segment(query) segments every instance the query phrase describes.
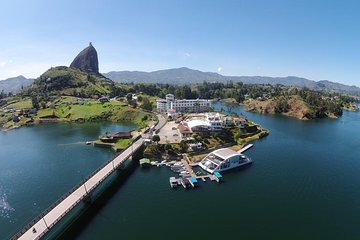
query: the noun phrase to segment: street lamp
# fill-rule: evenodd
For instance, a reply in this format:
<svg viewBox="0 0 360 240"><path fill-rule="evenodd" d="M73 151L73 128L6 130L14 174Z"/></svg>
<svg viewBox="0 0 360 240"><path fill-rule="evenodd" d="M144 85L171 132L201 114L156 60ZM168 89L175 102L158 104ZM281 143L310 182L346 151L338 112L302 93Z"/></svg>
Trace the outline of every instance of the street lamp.
<svg viewBox="0 0 360 240"><path fill-rule="evenodd" d="M83 185L86 193L88 196L88 192L85 184L85 180L82 174L81 173L79 169L78 172L81 176Z"/></svg>

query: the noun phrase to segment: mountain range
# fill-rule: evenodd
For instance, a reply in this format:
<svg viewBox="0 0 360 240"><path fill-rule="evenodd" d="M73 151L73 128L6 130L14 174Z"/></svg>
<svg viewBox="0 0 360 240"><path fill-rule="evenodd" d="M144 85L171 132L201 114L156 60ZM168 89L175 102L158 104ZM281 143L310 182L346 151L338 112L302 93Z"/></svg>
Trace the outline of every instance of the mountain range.
<svg viewBox="0 0 360 240"><path fill-rule="evenodd" d="M203 83L204 81L211 82L225 82L229 81L238 82L242 82L248 84L269 84L273 85L280 84L287 86L307 87L307 88L315 90L324 91L337 92L347 94L360 96L360 88L356 86L351 86L325 80L319 81L315 81L303 78L293 76L283 77L248 76L226 76L211 72L204 72L183 67L181 68L169 69L150 72L134 71L115 71L103 74L105 76L113 81L125 83L154 83L175 84L179 85Z"/></svg>
<svg viewBox="0 0 360 240"><path fill-rule="evenodd" d="M303 78L293 76L283 77L246 76L226 76L212 72L204 72L183 67L181 68L177 68L150 72L136 71L114 71L102 74L106 77L116 82L127 83L152 83L175 84L179 85L204 83L204 81L211 82L225 82L229 81L238 82L242 82L248 84L270 84L274 85L279 84L290 86L306 87L310 89L324 91L337 92L347 94L360 96L360 88L356 86L351 86L325 80L319 81L315 81ZM33 79L28 79L22 76L7 79L0 82L0 91L17 93L21 88L21 86L25 87L29 85L33 82Z"/></svg>
<svg viewBox="0 0 360 240"><path fill-rule="evenodd" d="M34 79L30 79L23 77L25 76L20 75L20 76L9 78L5 80L0 80L0 92L3 91L6 93L13 92L11 93L16 93L20 91L22 87L24 88L28 86L32 83L33 83Z"/></svg>

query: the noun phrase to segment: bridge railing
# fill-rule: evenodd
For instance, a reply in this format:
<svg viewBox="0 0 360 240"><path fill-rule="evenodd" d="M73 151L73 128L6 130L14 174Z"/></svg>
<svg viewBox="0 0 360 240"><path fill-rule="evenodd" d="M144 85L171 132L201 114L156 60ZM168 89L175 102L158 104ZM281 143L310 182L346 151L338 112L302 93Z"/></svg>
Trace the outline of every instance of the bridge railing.
<svg viewBox="0 0 360 240"><path fill-rule="evenodd" d="M12 239L17 239L32 227L40 220L44 217L60 203L79 188L87 181L101 170L106 166L113 161L123 152L131 147L135 142L141 138L141 135L140 135L134 139L132 143L132 144L125 148L121 152L117 154L110 160L109 160L103 164L93 172L89 175L81 182L76 185L69 191L63 195L56 201L36 217L22 229L11 238ZM89 190L89 192L93 190L107 177L115 170L113 169L104 177L93 187ZM69 208L59 219L60 219L66 214L83 199L86 195L81 197L78 201L71 206ZM50 228L54 226L58 221L57 221L52 224L47 227ZM125 159L129 158L132 154L131 152L130 154L125 157L124 159Z"/></svg>

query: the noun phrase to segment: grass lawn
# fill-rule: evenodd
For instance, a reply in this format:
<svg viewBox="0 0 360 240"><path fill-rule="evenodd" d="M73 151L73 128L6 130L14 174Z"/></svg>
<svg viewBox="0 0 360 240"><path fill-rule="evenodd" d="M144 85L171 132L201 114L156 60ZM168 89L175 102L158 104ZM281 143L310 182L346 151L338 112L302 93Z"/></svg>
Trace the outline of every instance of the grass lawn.
<svg viewBox="0 0 360 240"><path fill-rule="evenodd" d="M23 99L19 100L21 101L16 101L13 103L9 102L11 103L5 107L8 108L21 109L32 108L32 103L30 98L25 98Z"/></svg>
<svg viewBox="0 0 360 240"><path fill-rule="evenodd" d="M116 143L116 147L119 149L123 149L127 147L132 143L132 139L119 139Z"/></svg>
<svg viewBox="0 0 360 240"><path fill-rule="evenodd" d="M108 110L101 105L103 104L97 103L99 104L83 105L74 105L70 106L69 112L71 121L72 120L85 119L102 118L102 117Z"/></svg>
<svg viewBox="0 0 360 240"><path fill-rule="evenodd" d="M53 115L54 111L55 110L51 109L47 108L48 109L39 109L36 116L38 118L42 118L51 117Z"/></svg>
<svg viewBox="0 0 360 240"><path fill-rule="evenodd" d="M154 114L142 111L141 109L124 106L124 103L116 101L112 101L104 103L101 103L95 100L87 99L82 100L83 104L74 104L79 101L78 98L69 96L63 96L52 102L56 105L55 109L45 108L47 109L39 109L35 118L41 118L52 117L54 114L59 120L82 121L109 120L115 122L129 122L136 124L139 129L146 127L155 116ZM20 99L12 98L9 105L6 107L19 109L24 108L32 108L31 99L29 98ZM7 122L10 115L4 113L0 118L2 124ZM13 126L12 120L5 127ZM70 104L60 104L65 102Z"/></svg>

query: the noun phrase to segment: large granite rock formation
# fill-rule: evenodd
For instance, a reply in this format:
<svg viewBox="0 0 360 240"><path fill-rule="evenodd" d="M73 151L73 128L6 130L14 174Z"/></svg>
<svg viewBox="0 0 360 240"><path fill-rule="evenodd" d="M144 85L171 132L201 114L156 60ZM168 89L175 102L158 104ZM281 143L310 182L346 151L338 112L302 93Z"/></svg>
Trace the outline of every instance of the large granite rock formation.
<svg viewBox="0 0 360 240"><path fill-rule="evenodd" d="M97 52L95 48L93 47L91 41L88 47L87 47L78 54L73 61L70 66L71 68L75 68L85 72L99 74L98 59Z"/></svg>

